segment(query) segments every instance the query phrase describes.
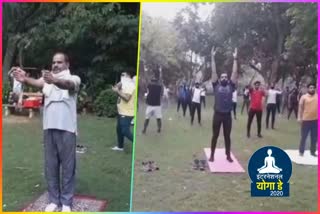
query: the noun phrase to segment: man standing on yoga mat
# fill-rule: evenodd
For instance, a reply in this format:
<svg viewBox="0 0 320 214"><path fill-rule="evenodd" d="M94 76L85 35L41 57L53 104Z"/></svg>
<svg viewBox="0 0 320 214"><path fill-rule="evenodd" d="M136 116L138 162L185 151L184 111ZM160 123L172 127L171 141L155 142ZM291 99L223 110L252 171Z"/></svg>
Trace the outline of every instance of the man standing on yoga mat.
<svg viewBox="0 0 320 214"><path fill-rule="evenodd" d="M134 102L136 86L135 87L135 82L133 82L130 76L129 72L123 72L121 75L121 82L116 85L117 86L112 87L112 89L118 96L118 102L117 107L118 113L117 122L117 126L116 130L117 134L118 145L112 148L112 150L117 151L123 151L124 147L124 138L126 137L129 141L133 142L133 135L130 129L131 123L133 121L134 115Z"/></svg>
<svg viewBox="0 0 320 214"><path fill-rule="evenodd" d="M299 109L298 120L301 124L301 137L299 151L300 156L303 156L305 150L306 140L310 132L311 139L311 143L310 150L312 156L317 156L315 152L316 152L316 146L318 139L318 95L316 92L316 84L312 83L310 83L307 87L308 91L307 94L303 95L300 99L299 104Z"/></svg>
<svg viewBox="0 0 320 214"><path fill-rule="evenodd" d="M26 76L26 72L19 68L15 69L14 76L18 81L38 88L42 88L45 98L43 113L44 147L45 169L45 175L47 182L50 203L45 208L45 212L52 212L56 210L58 206L62 205L62 212L71 212L71 209L75 186L76 151L77 114L77 94L81 81L79 77L70 74L69 67L69 60L66 54L59 52L53 55L52 67L52 71L43 71L43 76L39 79L34 79ZM60 178L60 167L62 167L62 178Z"/></svg>
<svg viewBox="0 0 320 214"><path fill-rule="evenodd" d="M211 153L209 161L212 162L214 161L214 155L217 142L219 135L221 125L223 126L223 130L225 143L226 154L228 162L233 162L231 155L231 143L230 134L231 136L232 123L231 112L233 108L232 95L235 89L235 86L237 82L237 49L236 47L233 56L234 59L233 64L232 75L229 81L227 73L222 73L219 80L216 69L215 58L216 51L214 46L211 51L212 74L211 78L214 91L215 100L213 122L213 134L211 142Z"/></svg>

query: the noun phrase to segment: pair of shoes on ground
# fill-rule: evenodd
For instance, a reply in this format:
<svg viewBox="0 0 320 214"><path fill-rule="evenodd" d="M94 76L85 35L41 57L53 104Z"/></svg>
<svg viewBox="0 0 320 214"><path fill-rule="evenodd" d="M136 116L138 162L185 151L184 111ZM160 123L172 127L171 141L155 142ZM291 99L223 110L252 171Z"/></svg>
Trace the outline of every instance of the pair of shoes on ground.
<svg viewBox="0 0 320 214"><path fill-rule="evenodd" d="M192 167L196 170L204 171L206 167L206 160L202 160L196 159L194 161L194 167Z"/></svg>
<svg viewBox="0 0 320 214"><path fill-rule="evenodd" d="M145 161L147 162L142 162L143 170L147 172L151 172L154 171L159 170L159 167L157 167L154 161Z"/></svg>
<svg viewBox="0 0 320 214"><path fill-rule="evenodd" d="M54 203L51 203L47 205L45 209L45 212L55 212L57 210L58 206L58 205ZM61 213L62 212L71 212L71 207L66 205L62 205Z"/></svg>
<svg viewBox="0 0 320 214"><path fill-rule="evenodd" d="M82 154L86 152L87 148L85 146L81 145L77 145L76 147L76 151L77 153L81 153Z"/></svg>

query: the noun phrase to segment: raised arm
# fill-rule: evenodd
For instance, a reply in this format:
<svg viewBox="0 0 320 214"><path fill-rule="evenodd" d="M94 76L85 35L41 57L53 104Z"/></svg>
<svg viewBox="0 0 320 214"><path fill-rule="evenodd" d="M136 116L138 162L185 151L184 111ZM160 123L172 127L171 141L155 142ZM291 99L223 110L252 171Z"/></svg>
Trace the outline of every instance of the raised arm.
<svg viewBox="0 0 320 214"><path fill-rule="evenodd" d="M211 65L212 71L211 78L211 82L216 82L218 79L218 77L216 69L215 57L216 51L214 45L211 50Z"/></svg>
<svg viewBox="0 0 320 214"><path fill-rule="evenodd" d="M252 84L254 79L256 75L256 71L249 82L249 84L248 84L250 88L252 88Z"/></svg>
<svg viewBox="0 0 320 214"><path fill-rule="evenodd" d="M14 78L18 81L22 83L24 83L31 86L39 88L43 88L44 84L44 80L42 78L36 79L29 77L26 76L26 72L20 68L18 68L18 67L14 69L12 73Z"/></svg>
<svg viewBox="0 0 320 214"><path fill-rule="evenodd" d="M237 61L238 51L236 47L235 50L233 54L233 59L234 57L233 64L233 65L231 77L231 81L235 84L237 83L238 77L238 67L237 69L238 65Z"/></svg>

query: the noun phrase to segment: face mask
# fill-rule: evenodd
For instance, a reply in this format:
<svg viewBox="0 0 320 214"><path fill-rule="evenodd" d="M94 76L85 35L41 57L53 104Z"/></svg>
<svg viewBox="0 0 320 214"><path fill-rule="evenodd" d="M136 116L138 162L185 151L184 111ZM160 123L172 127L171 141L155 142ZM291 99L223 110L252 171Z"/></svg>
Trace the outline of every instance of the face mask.
<svg viewBox="0 0 320 214"><path fill-rule="evenodd" d="M121 83L122 85L126 85L132 80L130 78L123 76L121 76Z"/></svg>
<svg viewBox="0 0 320 214"><path fill-rule="evenodd" d="M225 80L221 80L221 84L222 86L226 86L228 81L224 79Z"/></svg>

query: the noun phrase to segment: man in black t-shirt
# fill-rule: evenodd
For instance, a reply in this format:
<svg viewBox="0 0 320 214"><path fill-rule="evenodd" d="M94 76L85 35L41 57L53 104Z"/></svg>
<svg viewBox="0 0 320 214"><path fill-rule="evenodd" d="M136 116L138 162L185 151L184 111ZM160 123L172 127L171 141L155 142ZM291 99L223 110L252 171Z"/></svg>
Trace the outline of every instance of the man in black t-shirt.
<svg viewBox="0 0 320 214"><path fill-rule="evenodd" d="M146 112L146 116L144 124L144 128L142 132L144 134L145 134L149 123L150 117L155 116L157 120L158 129L158 133L162 132L161 131L161 120L162 116L161 103L161 98L163 94L163 88L161 83L156 78L152 78L151 82L147 87L147 97L146 101L147 105Z"/></svg>

